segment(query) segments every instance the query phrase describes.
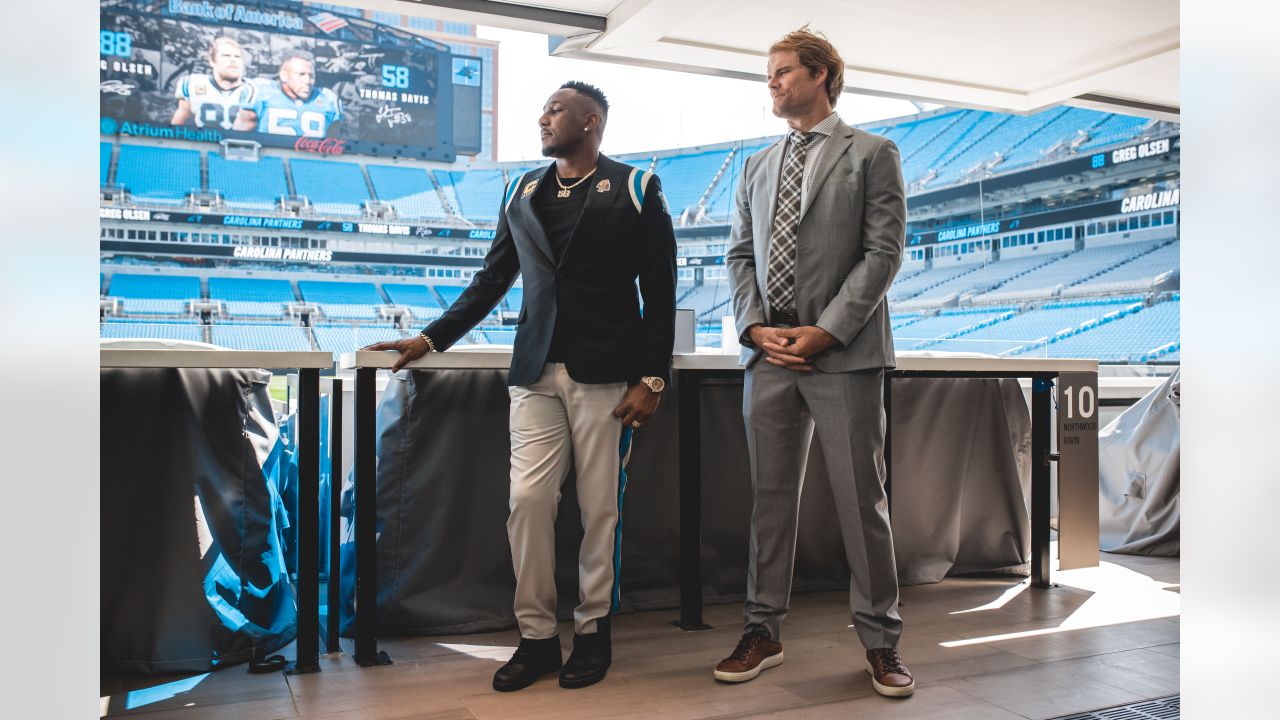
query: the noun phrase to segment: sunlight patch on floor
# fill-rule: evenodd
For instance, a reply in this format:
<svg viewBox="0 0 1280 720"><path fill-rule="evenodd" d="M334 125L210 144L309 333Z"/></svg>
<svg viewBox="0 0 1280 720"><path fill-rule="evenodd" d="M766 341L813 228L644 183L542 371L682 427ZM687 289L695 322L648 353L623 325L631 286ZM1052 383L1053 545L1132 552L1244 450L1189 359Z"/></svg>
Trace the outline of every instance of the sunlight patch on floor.
<svg viewBox="0 0 1280 720"><path fill-rule="evenodd" d="M209 672L175 681L129 692L125 697L124 709L130 710L174 697L181 693L188 692L209 676ZM112 696L100 696L100 718L108 714ZM188 707L195 704L189 702Z"/></svg>
<svg viewBox="0 0 1280 720"><path fill-rule="evenodd" d="M1026 580L1009 588L993 601L971 609L955 611L949 614L954 615L983 611L999 609L1030 587L1030 581Z"/></svg>
<svg viewBox="0 0 1280 720"><path fill-rule="evenodd" d="M940 643L942 647L957 647L1046 635L1081 629L1176 616L1180 615L1180 593L1166 591L1179 585L1160 582L1140 573L1112 563L1103 562L1097 567L1059 571L1054 574L1055 584L1091 592L1089 598L1057 627L1002 634ZM1006 598L1010 591L1006 591L996 602L1007 603L1013 596ZM988 608L984 606L964 612ZM1037 592L1055 592L1051 589Z"/></svg>
<svg viewBox="0 0 1280 720"><path fill-rule="evenodd" d="M437 643L437 645L446 649L475 658L498 661L504 663L510 659L517 648L509 646L476 645L464 644L457 644Z"/></svg>

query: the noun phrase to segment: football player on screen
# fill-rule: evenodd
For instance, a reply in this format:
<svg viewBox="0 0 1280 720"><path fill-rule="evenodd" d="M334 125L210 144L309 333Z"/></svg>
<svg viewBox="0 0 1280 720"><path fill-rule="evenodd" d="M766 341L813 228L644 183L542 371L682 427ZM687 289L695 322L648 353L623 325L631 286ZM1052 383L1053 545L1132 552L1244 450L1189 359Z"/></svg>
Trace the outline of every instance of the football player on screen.
<svg viewBox="0 0 1280 720"><path fill-rule="evenodd" d="M286 55L280 67L277 80L259 80L256 100L251 106L242 110L237 117L234 130L248 130L279 135L322 137L331 134L336 124L342 120L343 114L340 99L331 89L315 87L315 60L309 52L294 49Z"/></svg>
<svg viewBox="0 0 1280 720"><path fill-rule="evenodd" d="M245 81L242 48L236 40L226 36L217 36L211 43L208 56L211 74L190 73L178 82L175 92L178 103L170 121L171 125L185 125L193 121L197 127L220 127L227 130L232 130L242 108L252 105L257 93L253 84Z"/></svg>

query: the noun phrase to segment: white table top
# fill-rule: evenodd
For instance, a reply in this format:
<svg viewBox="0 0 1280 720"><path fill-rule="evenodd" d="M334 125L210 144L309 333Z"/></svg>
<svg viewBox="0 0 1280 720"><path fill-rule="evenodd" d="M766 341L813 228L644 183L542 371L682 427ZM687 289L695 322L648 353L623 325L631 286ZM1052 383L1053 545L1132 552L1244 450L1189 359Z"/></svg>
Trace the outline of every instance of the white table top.
<svg viewBox="0 0 1280 720"><path fill-rule="evenodd" d="M897 371L1005 372L1098 372L1097 360L1029 358L1023 359L930 354L917 355L906 352L897 354ZM441 353L430 353L405 367L413 369L506 369L510 366L511 349L487 348L483 350L466 350L456 349ZM737 354L703 353L676 354L673 359L674 370L741 370ZM339 365L340 369L371 368L390 368L399 356L392 352L357 351L342 354Z"/></svg>
<svg viewBox="0 0 1280 720"><path fill-rule="evenodd" d="M100 348L100 368L212 368L327 369L333 366L333 354L325 352L292 352L178 349L112 349Z"/></svg>

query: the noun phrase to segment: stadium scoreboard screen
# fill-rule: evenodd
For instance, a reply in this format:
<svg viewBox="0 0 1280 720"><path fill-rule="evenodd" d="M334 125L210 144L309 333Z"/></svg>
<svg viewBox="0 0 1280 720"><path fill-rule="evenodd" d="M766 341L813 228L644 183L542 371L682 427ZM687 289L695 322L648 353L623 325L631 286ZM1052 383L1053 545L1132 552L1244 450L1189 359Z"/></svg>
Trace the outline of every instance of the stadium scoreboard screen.
<svg viewBox="0 0 1280 720"><path fill-rule="evenodd" d="M203 0L120 0L102 3L99 39L101 129L104 134L217 142L227 139L242 139L325 154L351 152L453 161L457 153L479 153L480 58L453 55L447 47L404 31L298 4L264 0L245 2L211 2ZM477 106L455 109L455 99Z"/></svg>

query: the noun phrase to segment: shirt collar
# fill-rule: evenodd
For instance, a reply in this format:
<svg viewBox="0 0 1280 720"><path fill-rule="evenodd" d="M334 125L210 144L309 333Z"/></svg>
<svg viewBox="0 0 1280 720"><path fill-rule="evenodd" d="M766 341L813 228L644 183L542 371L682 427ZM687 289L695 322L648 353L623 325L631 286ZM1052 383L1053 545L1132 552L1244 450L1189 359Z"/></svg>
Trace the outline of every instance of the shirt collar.
<svg viewBox="0 0 1280 720"><path fill-rule="evenodd" d="M813 127L809 132L816 133L824 137L830 136L834 131L839 120L838 114L833 111L830 115Z"/></svg>

